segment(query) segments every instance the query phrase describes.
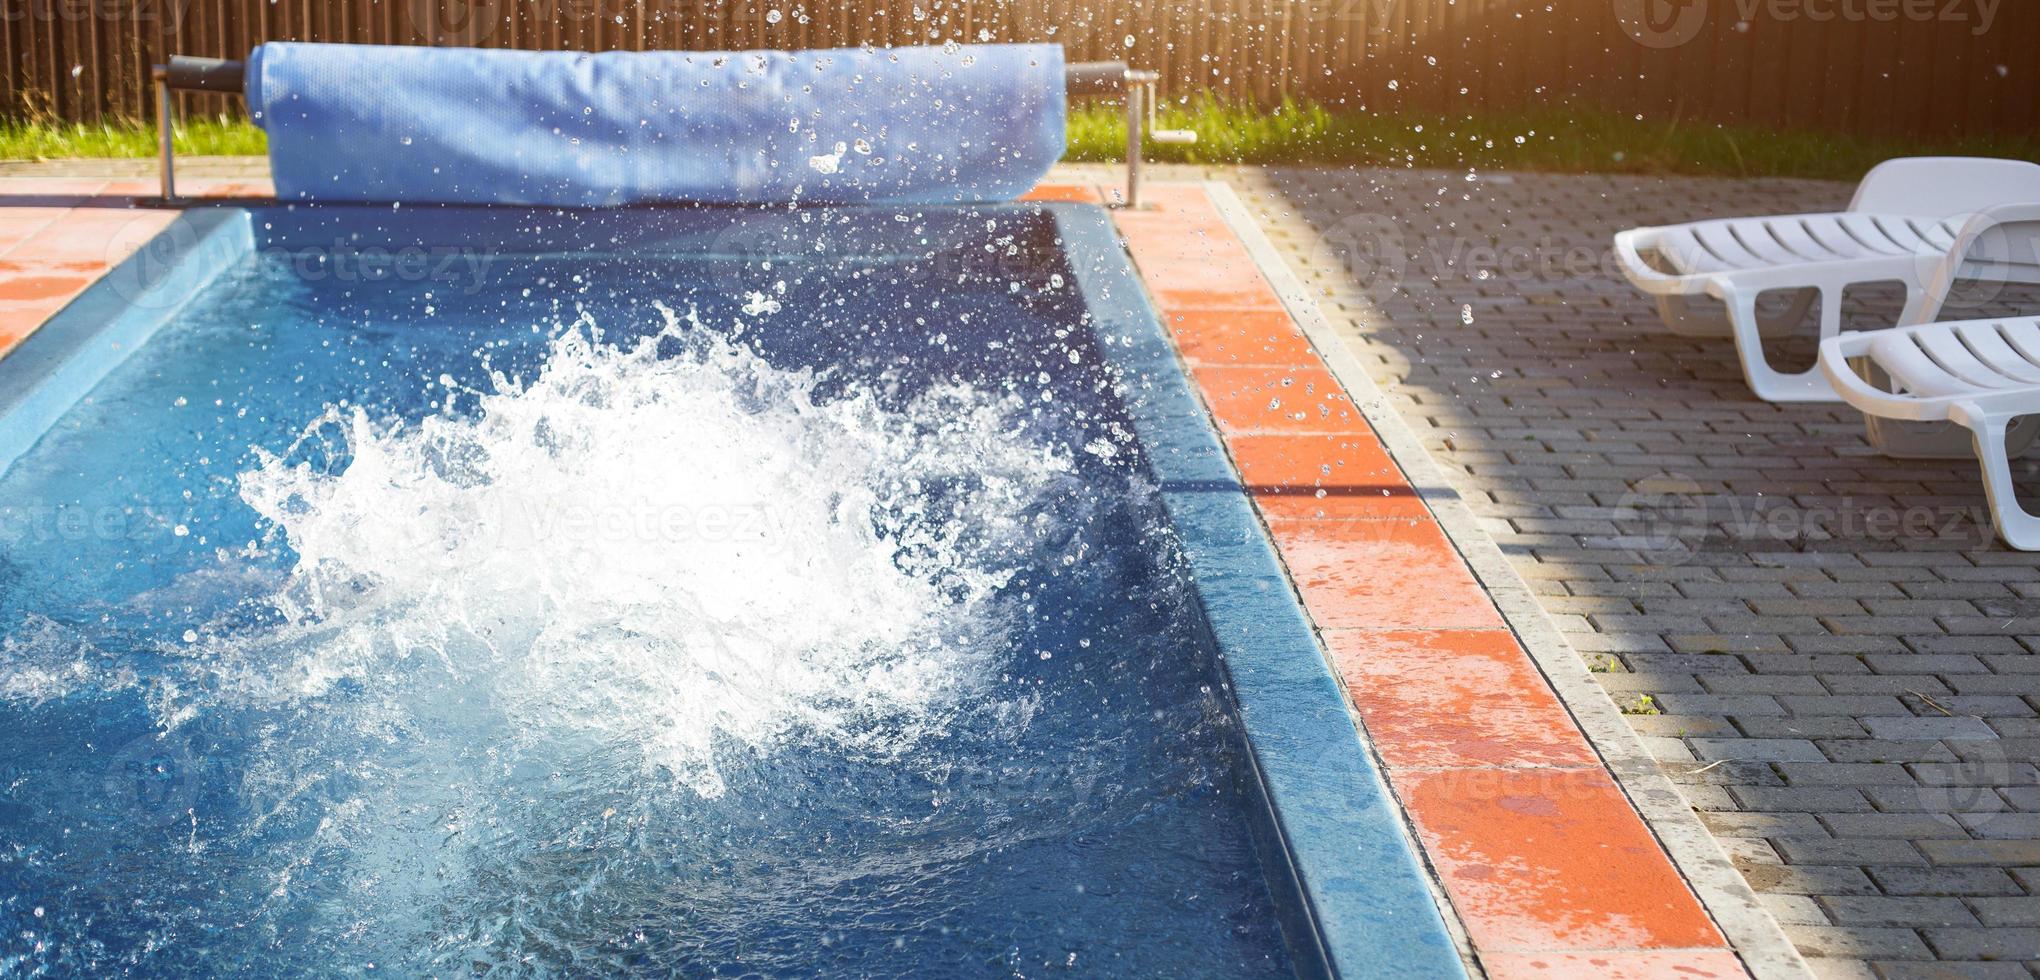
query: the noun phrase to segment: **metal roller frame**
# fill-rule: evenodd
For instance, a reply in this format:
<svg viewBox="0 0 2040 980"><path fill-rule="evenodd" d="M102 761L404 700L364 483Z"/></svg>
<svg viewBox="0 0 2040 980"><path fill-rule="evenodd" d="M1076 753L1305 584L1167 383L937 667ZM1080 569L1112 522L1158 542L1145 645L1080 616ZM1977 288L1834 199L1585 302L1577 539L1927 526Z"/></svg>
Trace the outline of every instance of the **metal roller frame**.
<svg viewBox="0 0 2040 980"><path fill-rule="evenodd" d="M1192 131L1160 129L1156 124L1156 91L1159 75L1152 71L1133 69L1123 62L1083 62L1066 67L1066 94L1075 97L1122 97L1125 109L1127 178L1124 206L1139 207L1142 170L1143 134L1162 144L1194 144L1197 135ZM152 77L156 93L161 202L177 202L175 182L173 90L240 94L244 92L245 65L243 61L174 55L167 64L152 67Z"/></svg>

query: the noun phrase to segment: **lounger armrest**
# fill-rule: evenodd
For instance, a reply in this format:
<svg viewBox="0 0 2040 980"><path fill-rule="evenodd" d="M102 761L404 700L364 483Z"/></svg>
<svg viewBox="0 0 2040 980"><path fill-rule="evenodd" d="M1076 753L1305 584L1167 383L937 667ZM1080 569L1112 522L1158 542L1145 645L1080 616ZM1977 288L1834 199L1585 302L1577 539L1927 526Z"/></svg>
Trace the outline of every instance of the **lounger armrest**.
<svg viewBox="0 0 2040 980"><path fill-rule="evenodd" d="M1850 211L1914 216L1941 219L1957 215L1975 213L2008 202L2040 200L2040 165L2024 161L1958 157L1895 158L1875 167L1861 181L1850 207Z"/></svg>
<svg viewBox="0 0 2040 980"><path fill-rule="evenodd" d="M1872 358L1871 345L1883 332L1866 332L1848 331L1822 341L1818 355L1818 367L1834 391L1845 402L1863 412L1889 418L1924 421L1942 418L1946 410L1942 399L1919 399L1884 391L1874 386L1860 374L1850 362L1855 358Z"/></svg>
<svg viewBox="0 0 2040 980"><path fill-rule="evenodd" d="M1613 248L1618 264L1625 277L1637 288L1650 295L1672 295L1698 293L1696 277L1668 274L1653 267L1641 254L1642 248L1648 248L1648 237L1659 229L1645 227L1618 232L1614 237Z"/></svg>
<svg viewBox="0 0 2040 980"><path fill-rule="evenodd" d="M1946 255L1936 262L1925 278L1925 290L1904 312L1898 325L1909 326L1934 322L1950 295L1956 281L1964 277L1965 268L1972 270L1969 278L1977 278L1976 268L2001 274L2005 280L2032 281L2040 271L2040 198L2030 198L2017 203L2001 204L1983 209L1969 217ZM2014 269L2028 270L2026 276L2011 276Z"/></svg>

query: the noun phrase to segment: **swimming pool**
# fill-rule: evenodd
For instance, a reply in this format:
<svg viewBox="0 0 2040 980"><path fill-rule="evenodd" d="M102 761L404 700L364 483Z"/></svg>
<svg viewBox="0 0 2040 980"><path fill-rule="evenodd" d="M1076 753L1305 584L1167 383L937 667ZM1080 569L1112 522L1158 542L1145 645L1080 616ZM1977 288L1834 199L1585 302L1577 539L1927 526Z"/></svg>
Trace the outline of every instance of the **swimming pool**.
<svg viewBox="0 0 2040 980"><path fill-rule="evenodd" d="M3 757L0 960L16 968L584 972L1238 975L1457 973L1460 963L1314 639L1101 211L1072 205L967 208L563 211L330 207L194 209L0 365L0 723L22 734Z"/></svg>

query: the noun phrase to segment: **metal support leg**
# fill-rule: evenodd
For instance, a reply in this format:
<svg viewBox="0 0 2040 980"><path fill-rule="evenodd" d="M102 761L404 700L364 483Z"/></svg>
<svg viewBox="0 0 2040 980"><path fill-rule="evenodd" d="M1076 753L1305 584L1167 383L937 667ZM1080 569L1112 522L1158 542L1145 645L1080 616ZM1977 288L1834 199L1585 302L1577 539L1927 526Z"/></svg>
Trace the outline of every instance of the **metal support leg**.
<svg viewBox="0 0 2040 980"><path fill-rule="evenodd" d="M152 73L156 95L161 197L165 203L176 201L174 166L174 123L171 91L168 82L168 70L163 66L154 66Z"/></svg>
<svg viewBox="0 0 2040 980"><path fill-rule="evenodd" d="M1126 207L1137 208L1140 202L1140 191L1142 156L1142 136L1145 119L1143 103L1144 86L1134 82L1130 76L1124 87L1127 135L1127 181Z"/></svg>

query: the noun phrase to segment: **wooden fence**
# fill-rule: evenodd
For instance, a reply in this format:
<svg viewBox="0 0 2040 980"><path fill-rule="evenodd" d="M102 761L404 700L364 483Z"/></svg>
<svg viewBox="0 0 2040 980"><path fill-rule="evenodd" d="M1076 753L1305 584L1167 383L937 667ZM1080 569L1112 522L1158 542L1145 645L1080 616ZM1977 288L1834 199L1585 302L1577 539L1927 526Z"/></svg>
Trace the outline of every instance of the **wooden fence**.
<svg viewBox="0 0 2040 980"><path fill-rule="evenodd" d="M170 53L238 57L266 39L604 50L776 48L990 41L1060 41L1072 60L1121 58L1162 71L1171 92L1207 91L1264 102L1295 94L1341 107L1438 109L1578 105L1692 120L1929 136L2031 133L2040 130L2040 3L2032 0L1150 0L695 0L0 0L1 114L88 121L146 116L148 66ZM237 112L237 99L191 95L186 111Z"/></svg>

